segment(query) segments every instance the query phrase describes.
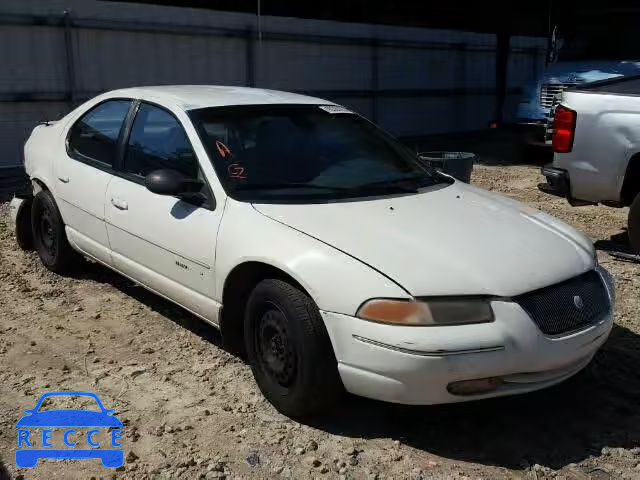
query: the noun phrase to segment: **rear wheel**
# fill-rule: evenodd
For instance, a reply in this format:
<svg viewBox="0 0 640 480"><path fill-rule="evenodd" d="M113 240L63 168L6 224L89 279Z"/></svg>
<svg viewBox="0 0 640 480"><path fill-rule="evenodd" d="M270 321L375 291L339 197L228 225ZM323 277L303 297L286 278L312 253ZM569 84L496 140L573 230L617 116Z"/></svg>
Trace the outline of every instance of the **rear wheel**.
<svg viewBox="0 0 640 480"><path fill-rule="evenodd" d="M59 274L68 272L77 261L79 257L69 244L67 238L63 221L54 199L49 191L43 190L34 197L31 212L31 218L34 246L42 262L47 269Z"/></svg>
<svg viewBox="0 0 640 480"><path fill-rule="evenodd" d="M634 199L630 207L628 218L628 235L631 248L636 253L640 253L640 193Z"/></svg>
<svg viewBox="0 0 640 480"><path fill-rule="evenodd" d="M249 361L256 381L263 394L278 411L290 417L305 417L325 412L335 405L344 390L337 369L337 362L327 333L316 305L305 293L288 283L274 278L260 281L250 296L245 317L245 342Z"/></svg>

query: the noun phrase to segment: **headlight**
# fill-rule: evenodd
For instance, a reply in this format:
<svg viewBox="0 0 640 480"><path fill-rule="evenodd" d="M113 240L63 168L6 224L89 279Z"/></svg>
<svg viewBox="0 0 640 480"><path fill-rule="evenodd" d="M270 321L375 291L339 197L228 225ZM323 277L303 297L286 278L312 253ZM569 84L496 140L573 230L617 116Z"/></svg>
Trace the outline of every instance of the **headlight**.
<svg viewBox="0 0 640 480"><path fill-rule="evenodd" d="M488 301L480 298L440 298L416 300L373 299L366 302L359 308L356 315L360 318L371 321L389 324L413 326L459 325L492 322L494 319L492 310Z"/></svg>

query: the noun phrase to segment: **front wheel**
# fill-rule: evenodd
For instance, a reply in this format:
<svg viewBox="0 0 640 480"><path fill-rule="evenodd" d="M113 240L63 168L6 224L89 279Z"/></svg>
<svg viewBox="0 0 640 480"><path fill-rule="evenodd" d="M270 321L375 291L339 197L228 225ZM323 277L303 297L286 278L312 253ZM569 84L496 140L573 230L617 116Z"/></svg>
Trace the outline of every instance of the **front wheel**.
<svg viewBox="0 0 640 480"><path fill-rule="evenodd" d="M337 369L337 362L325 327L317 307L309 296L289 283L275 279L268 279L260 282L250 295L245 316L245 343L249 362L255 379L264 396L279 411L287 416L300 418L326 412L337 403L344 390Z"/></svg>
<svg viewBox="0 0 640 480"><path fill-rule="evenodd" d="M77 261L79 257L68 243L65 230L65 226L52 194L46 190L42 190L34 197L31 212L31 218L34 246L42 262L46 268L56 273L61 274L68 272Z"/></svg>

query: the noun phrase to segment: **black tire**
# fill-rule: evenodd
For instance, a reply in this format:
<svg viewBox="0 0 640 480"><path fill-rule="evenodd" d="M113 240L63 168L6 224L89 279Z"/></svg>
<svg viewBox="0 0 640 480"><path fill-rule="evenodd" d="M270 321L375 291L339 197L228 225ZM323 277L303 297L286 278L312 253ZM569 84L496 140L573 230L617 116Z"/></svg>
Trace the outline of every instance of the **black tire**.
<svg viewBox="0 0 640 480"><path fill-rule="evenodd" d="M258 284L249 297L244 324L244 332L247 355L255 379L264 396L282 414L295 418L308 417L329 411L336 404L343 392L343 387L337 369L337 362L325 327L316 305L309 296L290 284L276 279L265 279Z"/></svg>
<svg viewBox="0 0 640 480"><path fill-rule="evenodd" d="M634 199L630 207L628 215L628 235L631 248L635 253L640 253L640 193Z"/></svg>
<svg viewBox="0 0 640 480"><path fill-rule="evenodd" d="M15 229L16 240L20 249L27 251L33 250L33 237L31 221L31 208L33 200L31 197L24 199L19 208L17 213Z"/></svg>
<svg viewBox="0 0 640 480"><path fill-rule="evenodd" d="M31 210L31 223L35 248L44 266L51 271L61 274L71 271L73 266L77 264L79 256L72 248L68 242L63 221L54 199L50 192L42 189L34 198Z"/></svg>

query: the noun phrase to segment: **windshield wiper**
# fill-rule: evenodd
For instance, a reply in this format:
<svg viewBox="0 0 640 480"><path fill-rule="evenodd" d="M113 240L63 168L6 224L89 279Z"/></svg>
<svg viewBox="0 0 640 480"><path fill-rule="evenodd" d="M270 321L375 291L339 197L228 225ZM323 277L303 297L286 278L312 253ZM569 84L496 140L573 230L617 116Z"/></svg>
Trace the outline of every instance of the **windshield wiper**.
<svg viewBox="0 0 640 480"><path fill-rule="evenodd" d="M403 193L417 193L417 186L413 186L405 185L405 183L429 179L433 181L429 176L413 176L381 181L346 187L344 186L336 186L308 183L281 183L265 184L257 183L239 184L234 187L239 191L260 190L301 189L305 188L343 192L387 191L390 190Z"/></svg>
<svg viewBox="0 0 640 480"><path fill-rule="evenodd" d="M248 184L239 184L235 186L235 190L268 190L287 189L291 188L298 189L306 188L336 191L348 190L347 188L336 186L332 186L309 183L278 183L270 184L250 183Z"/></svg>
<svg viewBox="0 0 640 480"><path fill-rule="evenodd" d="M408 186L407 183L410 183L427 180L433 181L433 178L423 175L413 176L402 177L390 180L386 180L364 184L355 187L359 190L361 189L378 188L386 188L388 187L401 189L408 192L416 192L417 186Z"/></svg>

